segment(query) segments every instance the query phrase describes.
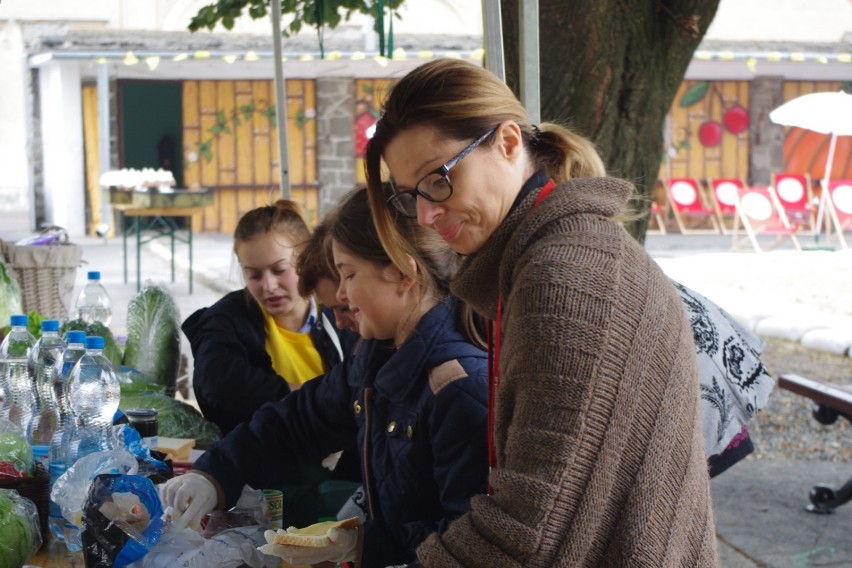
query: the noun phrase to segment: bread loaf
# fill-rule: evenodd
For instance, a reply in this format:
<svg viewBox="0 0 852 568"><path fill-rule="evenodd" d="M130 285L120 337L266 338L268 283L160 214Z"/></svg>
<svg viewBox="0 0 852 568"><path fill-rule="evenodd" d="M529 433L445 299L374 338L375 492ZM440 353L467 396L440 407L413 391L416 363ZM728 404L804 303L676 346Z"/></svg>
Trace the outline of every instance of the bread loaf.
<svg viewBox="0 0 852 568"><path fill-rule="evenodd" d="M275 532L274 539L274 544L307 547L322 547L329 546L332 542L328 535L329 531L333 528L348 529L355 528L360 526L360 521L357 516L339 521L326 521L318 523L302 528L289 527L287 530L279 529Z"/></svg>

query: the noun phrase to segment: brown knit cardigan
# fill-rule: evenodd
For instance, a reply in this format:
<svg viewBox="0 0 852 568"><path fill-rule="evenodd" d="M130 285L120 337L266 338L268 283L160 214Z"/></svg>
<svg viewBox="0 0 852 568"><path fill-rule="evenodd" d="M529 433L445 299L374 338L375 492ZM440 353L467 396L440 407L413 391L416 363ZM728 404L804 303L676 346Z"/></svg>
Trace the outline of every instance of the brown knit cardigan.
<svg viewBox="0 0 852 568"><path fill-rule="evenodd" d="M524 198L478 252L467 258L453 285L453 292L493 320L499 295L503 295L501 378L495 413L496 466L489 476L495 495L473 497L471 512L453 522L443 534L434 534L416 550L420 562L426 567L449 567L716 566L716 549L707 465L704 453L694 343L682 304L671 283L645 251L613 218L621 212L632 189L628 183L609 178L586 178L560 185L533 210L538 188Z"/></svg>

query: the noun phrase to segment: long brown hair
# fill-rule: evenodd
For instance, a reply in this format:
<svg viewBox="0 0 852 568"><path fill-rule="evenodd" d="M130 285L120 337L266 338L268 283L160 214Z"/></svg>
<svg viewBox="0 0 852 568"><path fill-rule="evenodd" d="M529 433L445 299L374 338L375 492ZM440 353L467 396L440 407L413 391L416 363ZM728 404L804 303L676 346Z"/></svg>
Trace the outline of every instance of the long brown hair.
<svg viewBox="0 0 852 568"><path fill-rule="evenodd" d="M310 238L311 232L304 218L300 205L290 200L280 199L272 205L258 207L247 212L240 219L234 231L234 252L237 253L237 245L258 236L273 233L283 236L292 244L296 255L300 252Z"/></svg>
<svg viewBox="0 0 852 568"><path fill-rule="evenodd" d="M430 296L439 301L446 301L450 298L449 284L461 261L461 257L446 244L434 230L418 225L416 221L394 212L391 217L396 228L406 243L406 258L413 260L416 267L415 272L410 275L418 283L421 294ZM394 265L408 276L410 271L408 261L395 262L386 251L379 236L374 222L366 188L360 187L345 195L339 205L324 221L328 232L328 237L354 254L380 267ZM461 305L460 311L461 327L470 341L484 348L481 322L473 317L473 313L461 300L454 300Z"/></svg>
<svg viewBox="0 0 852 568"><path fill-rule="evenodd" d="M524 108L509 88L493 74L477 65L454 59L438 59L419 66L404 77L393 87L384 103L381 116L376 125L375 133L366 148L365 160L370 202L374 210L379 234L395 261L406 251L402 236L394 230L393 208L386 203L387 196L382 183L382 157L388 144L397 134L414 126L428 125L448 140L473 140L505 121L516 122L521 129L525 145L536 169L546 169L549 177L558 183L579 177L597 177L606 175L605 167L593 144L585 138L563 126L553 123L532 124Z"/></svg>

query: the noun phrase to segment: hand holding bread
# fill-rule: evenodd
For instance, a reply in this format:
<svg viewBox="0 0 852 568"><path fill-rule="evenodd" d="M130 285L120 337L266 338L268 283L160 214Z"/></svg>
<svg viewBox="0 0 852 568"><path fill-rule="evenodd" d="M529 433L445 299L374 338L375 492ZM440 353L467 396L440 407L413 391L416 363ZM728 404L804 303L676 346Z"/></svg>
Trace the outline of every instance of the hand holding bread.
<svg viewBox="0 0 852 568"><path fill-rule="evenodd" d="M355 560L360 522L357 517L340 521L327 521L301 528L290 527L286 530L280 529L276 531L267 530L264 535L268 544L262 546L258 549L265 554L279 557L291 564L314 564L326 561L342 562Z"/></svg>

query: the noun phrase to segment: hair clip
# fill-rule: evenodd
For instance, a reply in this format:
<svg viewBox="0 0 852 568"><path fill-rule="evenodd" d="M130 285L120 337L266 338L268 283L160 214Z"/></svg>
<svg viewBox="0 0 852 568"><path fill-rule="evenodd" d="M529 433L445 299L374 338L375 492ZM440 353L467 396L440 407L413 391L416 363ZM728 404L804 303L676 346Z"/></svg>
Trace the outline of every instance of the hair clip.
<svg viewBox="0 0 852 568"><path fill-rule="evenodd" d="M541 132L538 126L534 124L531 124L532 135L531 138L531 146L534 148L538 148L541 136Z"/></svg>

